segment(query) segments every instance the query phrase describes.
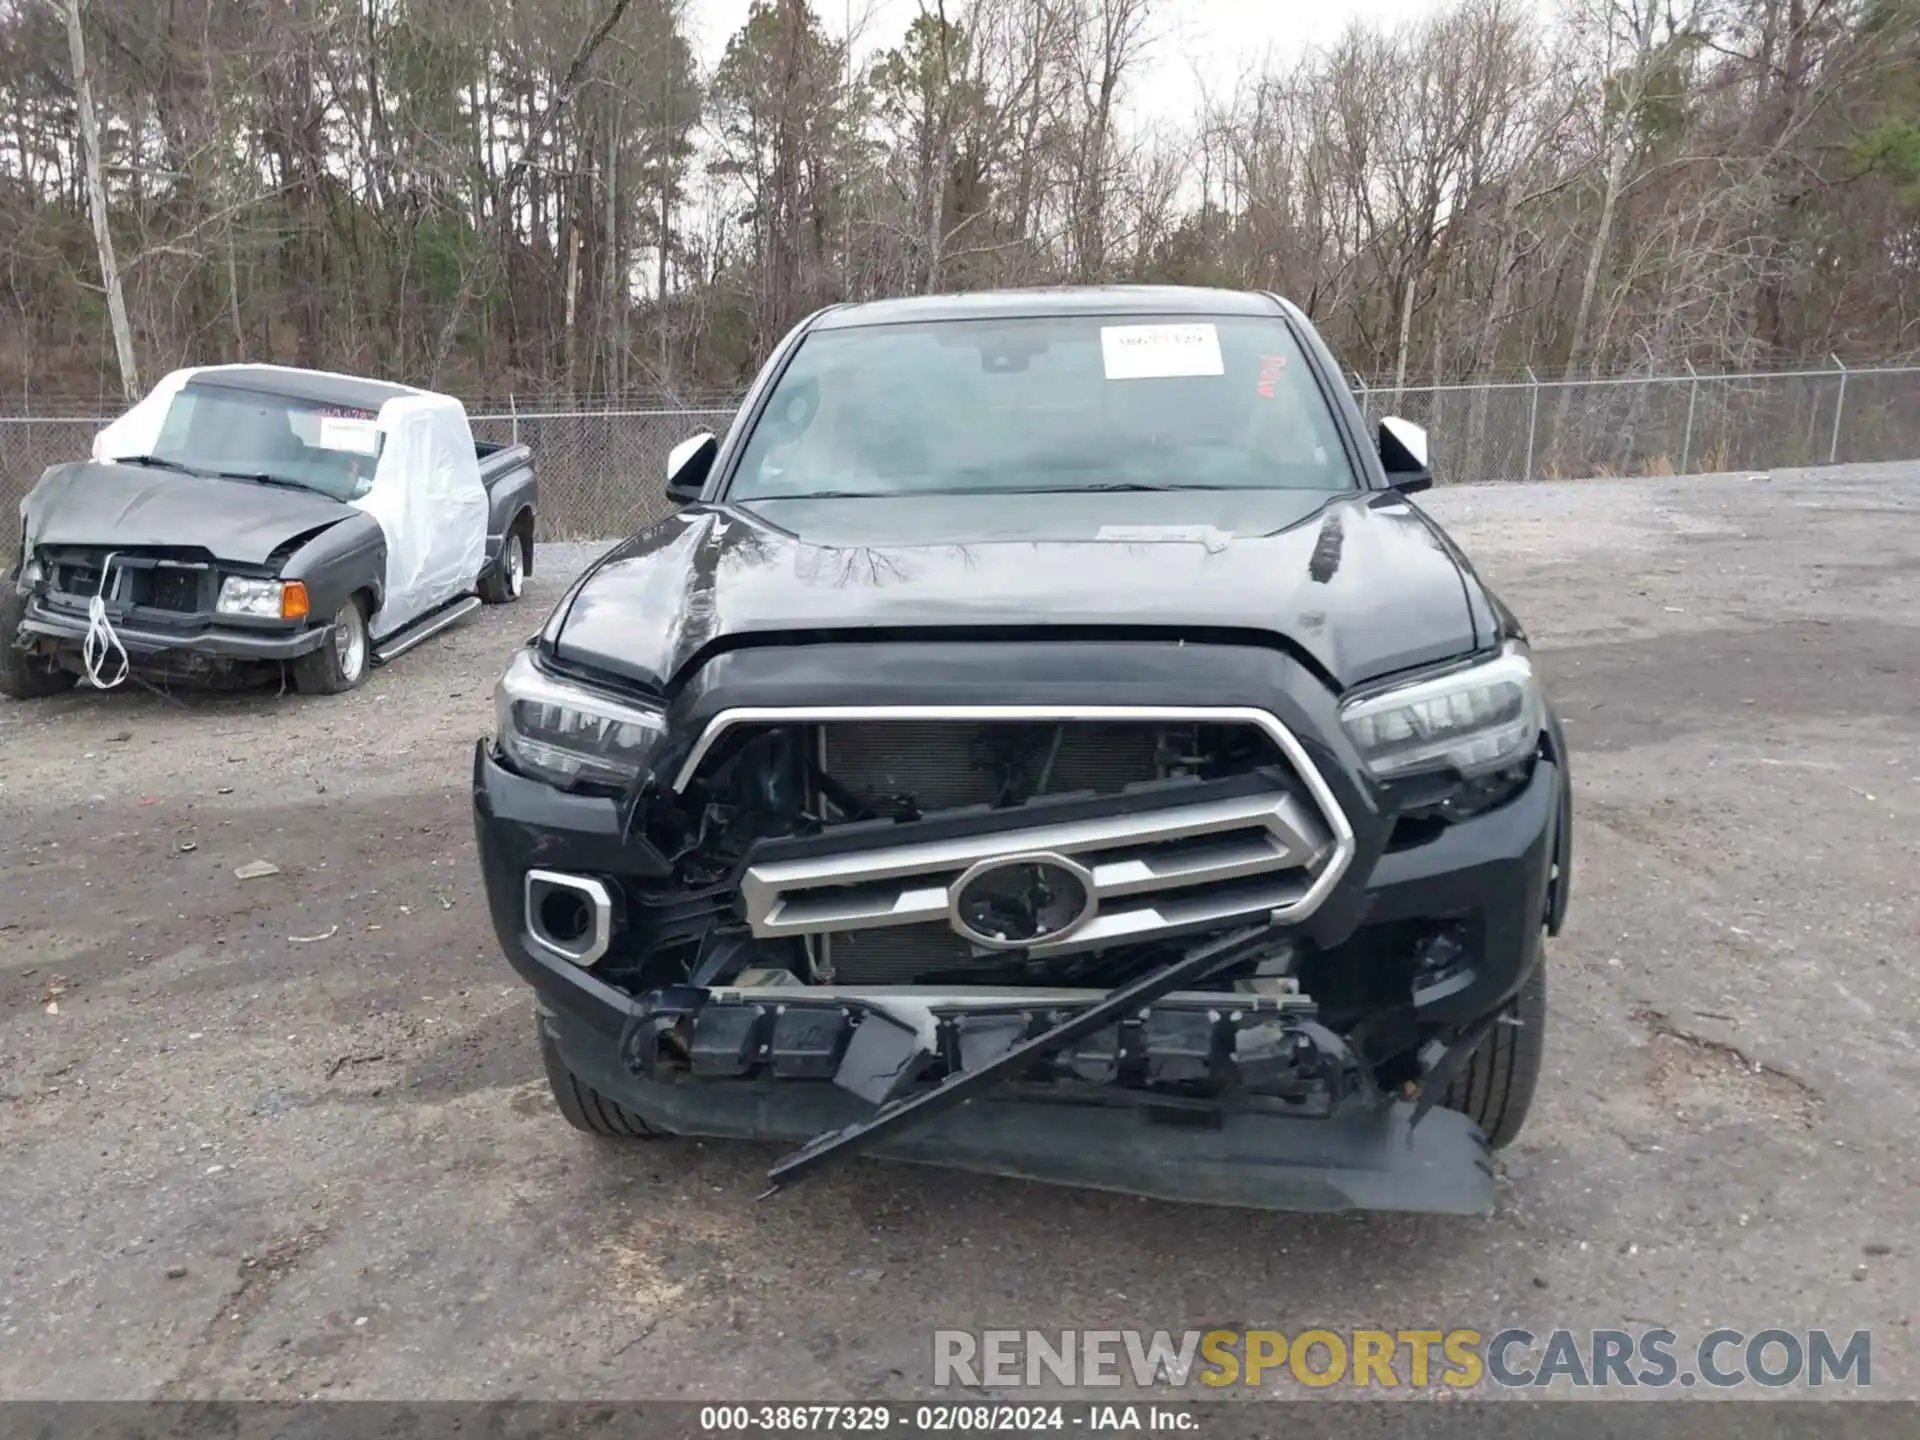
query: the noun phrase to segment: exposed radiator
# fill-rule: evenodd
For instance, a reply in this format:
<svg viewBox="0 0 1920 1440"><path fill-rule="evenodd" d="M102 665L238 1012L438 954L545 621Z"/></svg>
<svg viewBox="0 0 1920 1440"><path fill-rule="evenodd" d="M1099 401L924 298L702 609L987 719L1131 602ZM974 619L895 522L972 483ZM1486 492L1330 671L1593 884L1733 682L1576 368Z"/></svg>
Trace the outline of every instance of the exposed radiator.
<svg viewBox="0 0 1920 1440"><path fill-rule="evenodd" d="M1005 722L951 721L898 722L834 722L823 726L823 766L834 779L862 798L908 797L924 811L995 802L1006 766L1018 767L1022 797L1033 794L1044 773L1048 795L1087 790L1113 792L1133 783L1156 779L1157 727L1135 723L1009 724ZM1061 741L1047 768L1056 732Z"/></svg>
<svg viewBox="0 0 1920 1440"><path fill-rule="evenodd" d="M827 951L837 983L857 985L909 984L927 973L968 967L975 963L969 943L943 923L929 923L844 932L827 936Z"/></svg>

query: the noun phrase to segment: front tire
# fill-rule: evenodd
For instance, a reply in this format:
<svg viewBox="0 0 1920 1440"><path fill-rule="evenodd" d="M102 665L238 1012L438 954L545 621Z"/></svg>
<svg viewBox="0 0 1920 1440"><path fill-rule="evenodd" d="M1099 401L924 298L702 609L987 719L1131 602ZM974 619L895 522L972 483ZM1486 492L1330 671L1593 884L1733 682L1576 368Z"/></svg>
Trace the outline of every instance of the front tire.
<svg viewBox="0 0 1920 1440"><path fill-rule="evenodd" d="M565 1119L577 1130L600 1137L629 1140L659 1138L660 1133L641 1118L583 1082L568 1069L553 1040L542 1027L539 1040L542 1063L554 1101Z"/></svg>
<svg viewBox="0 0 1920 1440"><path fill-rule="evenodd" d="M355 688L363 682L370 667L371 649L365 610L358 596L347 600L334 616L328 641L318 649L296 660L292 667L296 688L303 694L338 694Z"/></svg>
<svg viewBox="0 0 1920 1440"><path fill-rule="evenodd" d="M1546 966L1543 944L1536 963L1500 1020L1447 1089L1441 1103L1470 1117L1487 1137L1490 1148L1501 1149L1517 1137L1529 1113L1543 1064L1546 1017Z"/></svg>
<svg viewBox="0 0 1920 1440"><path fill-rule="evenodd" d="M76 685L78 677L70 671L30 655L18 647L17 634L26 611L26 596L18 590L11 579L0 580L0 693L17 701L46 698L67 692Z"/></svg>

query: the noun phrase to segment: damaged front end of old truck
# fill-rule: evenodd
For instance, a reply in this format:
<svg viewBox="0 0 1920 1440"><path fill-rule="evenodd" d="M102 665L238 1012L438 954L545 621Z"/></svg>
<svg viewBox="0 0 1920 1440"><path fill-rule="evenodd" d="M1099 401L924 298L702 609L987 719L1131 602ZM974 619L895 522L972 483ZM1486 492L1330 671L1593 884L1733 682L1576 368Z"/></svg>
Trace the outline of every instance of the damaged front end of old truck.
<svg viewBox="0 0 1920 1440"><path fill-rule="evenodd" d="M1267 1208L1485 1213L1493 1203L1492 1150L1517 1133L1539 1072L1545 940L1564 916L1572 856L1566 751L1519 627L1433 525L1408 505L1377 457L1344 492L1287 489L1235 496L1041 492L1011 520L1004 496L694 498L584 575L499 683L495 732L474 753L475 822L493 922L511 964L535 988L541 1050L559 1109L579 1128L607 1136L696 1135L791 1142L771 1188L858 1154L1167 1198ZM675 456L675 478L716 474L711 438Z"/></svg>

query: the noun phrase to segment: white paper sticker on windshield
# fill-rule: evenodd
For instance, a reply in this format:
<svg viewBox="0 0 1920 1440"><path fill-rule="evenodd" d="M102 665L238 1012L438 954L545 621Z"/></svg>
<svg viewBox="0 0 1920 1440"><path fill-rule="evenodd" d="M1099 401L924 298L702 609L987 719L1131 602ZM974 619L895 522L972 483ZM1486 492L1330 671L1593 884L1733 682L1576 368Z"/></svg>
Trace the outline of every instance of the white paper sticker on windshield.
<svg viewBox="0 0 1920 1440"><path fill-rule="evenodd" d="M1215 325L1187 323L1102 327L1101 336L1105 377L1110 380L1224 375L1224 366Z"/></svg>
<svg viewBox="0 0 1920 1440"><path fill-rule="evenodd" d="M379 431L377 421L357 418L329 416L321 418L318 442L320 448L372 456L379 453Z"/></svg>

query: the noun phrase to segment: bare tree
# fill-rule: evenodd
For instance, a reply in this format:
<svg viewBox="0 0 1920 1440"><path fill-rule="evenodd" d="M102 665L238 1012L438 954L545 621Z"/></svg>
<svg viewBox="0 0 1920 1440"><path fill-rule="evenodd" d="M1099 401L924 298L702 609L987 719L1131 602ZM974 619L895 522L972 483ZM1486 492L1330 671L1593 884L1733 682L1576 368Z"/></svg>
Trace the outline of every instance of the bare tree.
<svg viewBox="0 0 1920 1440"><path fill-rule="evenodd" d="M105 292L123 392L130 401L140 396L137 362L119 268L116 259L104 179L99 127L94 109L79 0L65 0L65 20L84 157L89 212Z"/></svg>
<svg viewBox="0 0 1920 1440"><path fill-rule="evenodd" d="M1161 0L930 0L859 53L820 19L819 0L758 0L712 73L700 74L682 0L32 0L0 9L0 385L90 396L136 388L139 371L228 355L374 369L467 391L599 394L641 388L677 401L738 386L784 329L818 304L906 291L1082 281L1151 280L1277 289L1303 304L1349 369L1402 388L1439 375L1772 365L1920 354L1920 258L1913 197L1920 182L1920 10L1906 0L1575 0L1550 13L1514 0L1446 0L1408 25L1352 28L1324 51L1255 59L1190 117L1142 117L1129 96L1144 63L1179 63L1156 34L1180 13ZM1585 458L1618 443L1646 417L1568 389L1542 422L1544 441ZM1483 392L1461 417L1474 454L1506 423Z"/></svg>

